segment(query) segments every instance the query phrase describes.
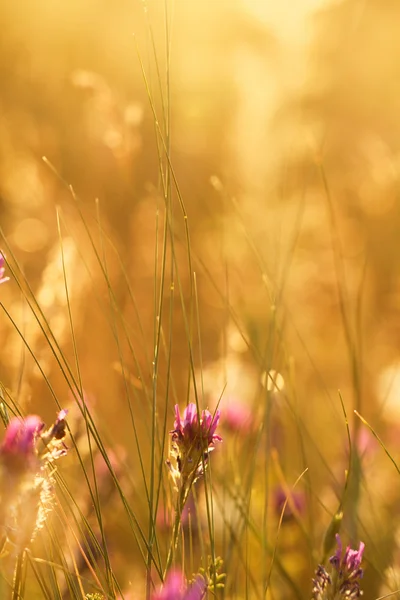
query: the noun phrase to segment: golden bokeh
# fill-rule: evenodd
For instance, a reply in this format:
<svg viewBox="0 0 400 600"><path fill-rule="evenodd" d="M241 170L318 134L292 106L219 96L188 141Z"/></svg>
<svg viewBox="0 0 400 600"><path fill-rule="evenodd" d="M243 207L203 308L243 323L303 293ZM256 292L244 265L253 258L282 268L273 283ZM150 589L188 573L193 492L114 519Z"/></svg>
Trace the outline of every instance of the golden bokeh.
<svg viewBox="0 0 400 600"><path fill-rule="evenodd" d="M1 382L22 411L36 413L52 423L57 401L72 408L71 387L89 396L99 430L114 454L139 520L148 523L138 448L148 448L157 351L157 418L173 422L173 405L192 399L194 374L203 405L223 410L236 401L274 429L267 437L278 452L286 480L293 483L307 462L315 522L312 541L319 544L337 504L347 459L347 436L338 392L339 388L357 444L367 430L353 412L354 407L370 423L397 457L400 350L400 120L400 4L394 0L284 0L152 0L88 1L23 0L0 5L0 201L1 249L7 258L11 281L1 286ZM392 562L391 515L397 520L398 486L381 450L373 448L377 460L366 464L356 516L349 510L347 526L351 536L357 530L372 550L366 576L365 599L383 593L384 572ZM113 508L106 514L117 575L134 597L143 597L144 573L137 564L138 552ZM232 481L239 490L251 445L236 435L215 452L216 469L223 469L224 454ZM289 533L283 535L288 564L306 598L314 566L297 559ZM242 598L244 576L236 556L234 583L227 581L226 598ZM65 476L78 496L75 459L70 457ZM264 567L250 539L248 551L256 572ZM225 517L234 525L239 507L229 498ZM163 243L166 238L164 285L161 289ZM150 469L150 454L143 450L143 470ZM76 407L70 409L71 424L80 421ZM133 436L132 415L141 423ZM261 489L255 484L255 503L260 502ZM163 326L157 349L155 343L159 323ZM61 354L71 370L60 366ZM274 597L285 598L285 588Z"/></svg>

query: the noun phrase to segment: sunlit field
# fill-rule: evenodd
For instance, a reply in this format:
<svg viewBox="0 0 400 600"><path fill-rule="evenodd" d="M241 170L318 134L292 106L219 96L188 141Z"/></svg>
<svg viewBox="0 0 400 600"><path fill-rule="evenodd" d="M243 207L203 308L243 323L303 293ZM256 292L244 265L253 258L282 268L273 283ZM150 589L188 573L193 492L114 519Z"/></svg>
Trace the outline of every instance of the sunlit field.
<svg viewBox="0 0 400 600"><path fill-rule="evenodd" d="M0 2L0 534L0 600L319 600L400 598L400 3L394 0L284 0L121 0L115 4L96 0Z"/></svg>

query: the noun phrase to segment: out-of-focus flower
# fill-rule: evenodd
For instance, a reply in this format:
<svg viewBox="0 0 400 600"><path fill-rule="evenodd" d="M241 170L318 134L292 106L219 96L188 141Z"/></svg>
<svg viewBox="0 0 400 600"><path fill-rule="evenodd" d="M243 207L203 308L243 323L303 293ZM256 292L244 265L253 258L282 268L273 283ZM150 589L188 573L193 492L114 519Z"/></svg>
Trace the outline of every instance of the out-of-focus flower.
<svg viewBox="0 0 400 600"><path fill-rule="evenodd" d="M153 595L153 600L168 600L177 599L182 597L182 592L184 584L184 579L182 573L179 571L175 570L170 572L160 592Z"/></svg>
<svg viewBox="0 0 400 600"><path fill-rule="evenodd" d="M292 518L295 513L304 514L306 506L306 500L304 492L295 490L292 490L288 495L280 485L274 490L273 497L273 505L276 513L279 517L286 501L288 499L283 517L283 520L288 520Z"/></svg>
<svg viewBox="0 0 400 600"><path fill-rule="evenodd" d="M51 508L54 494L54 480L48 469L49 464L66 453L67 449L64 443L66 411L61 411L55 422L47 431L43 432L44 424L37 415L31 415L23 419L16 417L12 418L7 427L3 442L0 446L0 536L11 540L19 548L25 548L42 527Z"/></svg>
<svg viewBox="0 0 400 600"><path fill-rule="evenodd" d="M373 458L376 454L379 448L379 444L376 439L370 431L366 427L362 427L357 437L356 442L357 449L359 453L361 458Z"/></svg>
<svg viewBox="0 0 400 600"><path fill-rule="evenodd" d="M313 583L312 600L325 600L354 599L362 596L362 592L360 588L360 580L363 575L363 570L361 566L365 546L364 542L360 542L358 550L354 550L349 545L344 552L343 547L339 534L336 534L337 549L335 553L329 560L331 567L330 573L321 565L318 566Z"/></svg>
<svg viewBox="0 0 400 600"><path fill-rule="evenodd" d="M213 416L208 410L204 410L198 415L196 404L191 403L185 408L182 419L181 417L178 405L175 406L175 419L174 428L171 432L171 454L176 460L178 468L174 470L170 464L170 468L176 482L180 481L182 486L190 485L196 481L203 473L203 466L206 466L209 454L214 448L214 441L222 441L221 437L215 433L220 417L220 412L218 409Z"/></svg>
<svg viewBox="0 0 400 600"><path fill-rule="evenodd" d="M253 420L253 413L250 407L244 404L229 398L229 402L226 402L226 407L224 410L224 425L228 428L233 431L249 432L252 428Z"/></svg>
<svg viewBox="0 0 400 600"><path fill-rule="evenodd" d="M4 277L5 271L5 259L2 253L0 251L0 284L7 282L9 279L9 277L5 276Z"/></svg>
<svg viewBox="0 0 400 600"><path fill-rule="evenodd" d="M169 574L161 590L152 596L152 600L201 600L205 594L207 586L204 579L200 574L196 577L192 584L187 587L183 574L178 570L172 570Z"/></svg>
<svg viewBox="0 0 400 600"><path fill-rule="evenodd" d="M23 420L17 417L13 417L10 421L7 427L3 442L0 447L0 463L6 470L14 474L25 469L33 467L33 469L38 468L38 462L36 448L36 439L44 425L40 418L35 415L31 415Z"/></svg>
<svg viewBox="0 0 400 600"><path fill-rule="evenodd" d="M30 415L24 420L17 417L13 417L8 424L5 436L0 448L1 455L17 454L26 455L34 453L35 449L35 439L37 435L43 427L43 423L39 417L35 415Z"/></svg>

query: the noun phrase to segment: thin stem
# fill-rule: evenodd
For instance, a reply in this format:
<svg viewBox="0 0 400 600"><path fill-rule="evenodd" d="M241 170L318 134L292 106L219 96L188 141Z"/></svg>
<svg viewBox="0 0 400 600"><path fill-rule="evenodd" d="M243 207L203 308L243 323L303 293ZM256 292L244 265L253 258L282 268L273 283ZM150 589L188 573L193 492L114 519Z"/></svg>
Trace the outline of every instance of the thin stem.
<svg viewBox="0 0 400 600"><path fill-rule="evenodd" d="M177 504L172 536L163 577L164 580L167 573L172 563L180 531L182 512L188 496L189 490L192 487L184 484L181 487L180 492L177 499Z"/></svg>
<svg viewBox="0 0 400 600"><path fill-rule="evenodd" d="M18 554L15 566L13 582L12 600L21 600L22 596L21 594L23 586L23 578L22 574L25 561L25 549L18 553Z"/></svg>

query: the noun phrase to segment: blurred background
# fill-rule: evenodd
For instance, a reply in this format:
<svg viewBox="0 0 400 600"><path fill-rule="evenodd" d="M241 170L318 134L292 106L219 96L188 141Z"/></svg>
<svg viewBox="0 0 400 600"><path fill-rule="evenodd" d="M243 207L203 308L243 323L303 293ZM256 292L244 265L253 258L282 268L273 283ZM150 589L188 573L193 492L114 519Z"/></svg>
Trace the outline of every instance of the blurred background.
<svg viewBox="0 0 400 600"><path fill-rule="evenodd" d="M395 559L395 536L399 523L397 478L382 450L352 411L356 408L384 440L394 458L398 458L400 371L400 169L400 36L400 4L395 0L287 0L276 3L257 0L124 1L24 1L0 4L0 205L1 247L18 279L1 287L1 301L15 323L4 313L0 321L0 376L4 386L24 412L35 412L51 423L57 408L48 381L62 406L70 405L71 377L62 370L27 300L33 292L62 353L73 366L75 362L62 262L63 256L82 386L94 411L99 429L119 456L121 472L129 475L128 491L144 521L137 444L143 450L145 466L151 408L148 399L152 387L156 310L160 296L164 299L161 320L166 333L159 361L157 394L162 417L165 405L171 428L175 401L183 407L192 396L191 358L204 405L224 411L227 442L215 453L217 469L229 467L234 485L247 481L248 457L256 453L261 464L275 447L289 488L307 465L307 527L317 552L340 496L348 463L347 435L338 393L340 388L362 464L348 513L347 534L365 540L368 551L366 599L392 589L386 569ZM163 233L166 215L162 186L167 116L170 129L170 161L179 190L171 183L175 272L171 275L172 238L168 240L166 287L160 292ZM301 562L295 552L305 544L300 529L283 540L288 564L306 594L314 567L312 554ZM110 518L114 555L134 558L136 551L118 520ZM133 576L123 559L117 560L117 569L126 586ZM238 581L227 585L226 597L240 597ZM189 353L187 316L192 314L193 352ZM132 434L131 415L140 420L137 443ZM261 424L263 438L255 452L254 432ZM280 478L271 474L271 491ZM190 262L185 226L190 232Z"/></svg>

